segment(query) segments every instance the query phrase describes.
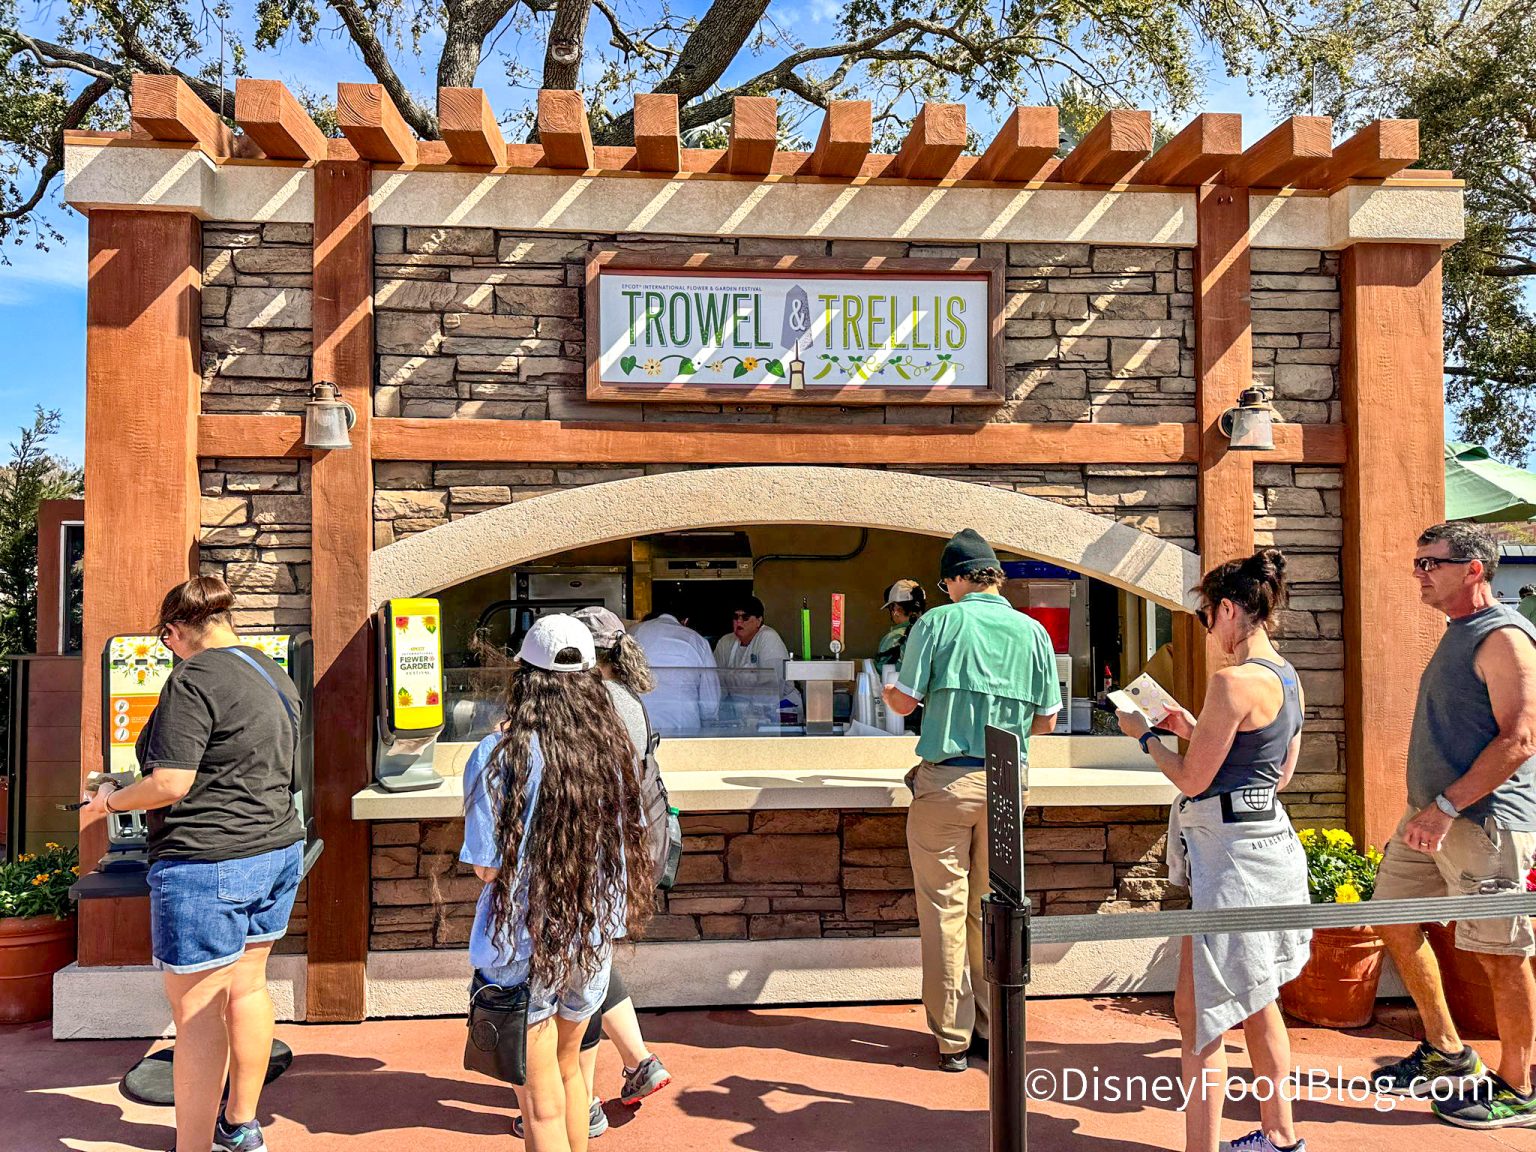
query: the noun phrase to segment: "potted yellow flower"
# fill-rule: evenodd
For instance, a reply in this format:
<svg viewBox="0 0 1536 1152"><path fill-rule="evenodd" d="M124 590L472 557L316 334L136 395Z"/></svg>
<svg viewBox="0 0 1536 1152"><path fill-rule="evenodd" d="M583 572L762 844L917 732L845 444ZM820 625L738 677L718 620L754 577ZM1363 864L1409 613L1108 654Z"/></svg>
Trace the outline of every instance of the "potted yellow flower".
<svg viewBox="0 0 1536 1152"><path fill-rule="evenodd" d="M50 843L39 853L23 853L13 862L0 864L0 1024L28 1023L51 1016L53 974L76 959L76 921L69 891L79 875L77 850Z"/></svg>
<svg viewBox="0 0 1536 1152"><path fill-rule="evenodd" d="M1313 931L1310 959L1298 977L1281 988L1281 1007L1295 1018L1318 1025L1341 1028L1363 1027L1372 1021L1385 946L1370 927L1320 928ZM1306 854L1309 890L1313 903L1357 903L1371 899L1381 855L1371 846L1360 852L1349 833L1341 829L1303 829L1298 835Z"/></svg>

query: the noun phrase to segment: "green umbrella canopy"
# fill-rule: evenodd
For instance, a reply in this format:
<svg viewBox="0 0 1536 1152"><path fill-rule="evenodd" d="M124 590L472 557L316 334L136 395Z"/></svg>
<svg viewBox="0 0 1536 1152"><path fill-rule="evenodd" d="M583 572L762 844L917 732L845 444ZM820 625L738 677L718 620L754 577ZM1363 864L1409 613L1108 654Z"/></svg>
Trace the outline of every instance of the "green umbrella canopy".
<svg viewBox="0 0 1536 1152"><path fill-rule="evenodd" d="M1486 522L1510 522L1536 519L1536 474L1493 460L1484 446L1455 441L1446 443L1444 453L1446 476L1446 519Z"/></svg>

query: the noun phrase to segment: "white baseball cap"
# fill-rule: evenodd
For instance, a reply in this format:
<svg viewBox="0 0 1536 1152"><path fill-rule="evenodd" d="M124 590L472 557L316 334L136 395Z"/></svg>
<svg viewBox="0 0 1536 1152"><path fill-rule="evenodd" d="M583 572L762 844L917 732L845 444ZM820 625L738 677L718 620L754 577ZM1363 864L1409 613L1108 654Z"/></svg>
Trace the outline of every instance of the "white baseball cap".
<svg viewBox="0 0 1536 1152"><path fill-rule="evenodd" d="M893 605L911 603L917 598L913 594L920 586L917 581L909 579L902 579L892 584L886 591L886 601L882 608L889 608Z"/></svg>
<svg viewBox="0 0 1536 1152"><path fill-rule="evenodd" d="M589 670L596 666L596 657L592 633L584 624L572 616L563 614L550 614L536 620L525 637L518 653L519 660L544 670L558 672L573 672ZM559 662L556 657L565 649L575 649L579 654L578 662Z"/></svg>

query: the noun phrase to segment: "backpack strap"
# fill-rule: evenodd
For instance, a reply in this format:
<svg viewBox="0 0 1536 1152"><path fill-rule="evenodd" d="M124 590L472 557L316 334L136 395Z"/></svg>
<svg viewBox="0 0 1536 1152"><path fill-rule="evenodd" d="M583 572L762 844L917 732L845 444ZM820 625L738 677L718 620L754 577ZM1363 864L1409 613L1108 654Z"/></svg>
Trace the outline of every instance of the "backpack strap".
<svg viewBox="0 0 1536 1152"><path fill-rule="evenodd" d="M294 752L292 757L290 791L298 792L298 746L301 735L300 721L298 711L295 706L281 690L271 675L252 655L236 645L229 649L257 672L269 685L277 695L294 729Z"/></svg>

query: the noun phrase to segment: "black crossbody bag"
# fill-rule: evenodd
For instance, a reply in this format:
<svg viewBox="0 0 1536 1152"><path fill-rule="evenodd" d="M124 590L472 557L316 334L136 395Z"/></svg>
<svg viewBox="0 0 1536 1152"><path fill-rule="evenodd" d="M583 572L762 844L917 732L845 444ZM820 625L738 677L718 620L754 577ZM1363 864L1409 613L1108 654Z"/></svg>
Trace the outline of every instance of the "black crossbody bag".
<svg viewBox="0 0 1536 1152"><path fill-rule="evenodd" d="M529 989L527 983L509 988L487 982L476 972L471 985L464 1064L466 1070L482 1074L502 1082L522 1086L526 1080L526 1038L528 1023Z"/></svg>

